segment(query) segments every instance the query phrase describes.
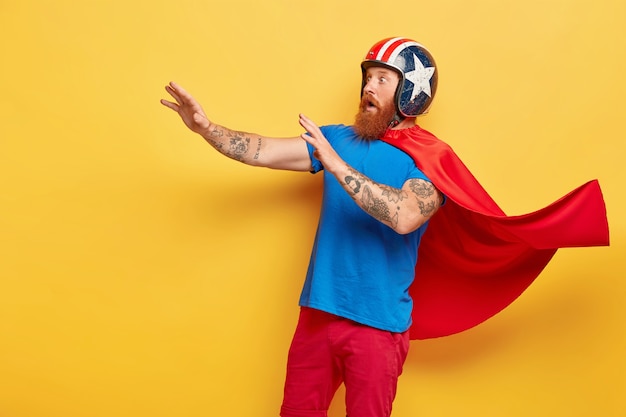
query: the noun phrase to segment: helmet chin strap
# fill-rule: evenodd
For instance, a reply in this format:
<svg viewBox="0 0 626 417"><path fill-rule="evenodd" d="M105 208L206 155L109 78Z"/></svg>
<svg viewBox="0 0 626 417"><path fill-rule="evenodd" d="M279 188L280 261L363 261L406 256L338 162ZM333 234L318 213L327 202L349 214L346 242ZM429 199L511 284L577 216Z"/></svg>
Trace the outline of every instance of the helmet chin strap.
<svg viewBox="0 0 626 417"><path fill-rule="evenodd" d="M399 125L405 118L398 113L400 112L396 112L394 116L390 122L388 127L391 128L393 128Z"/></svg>

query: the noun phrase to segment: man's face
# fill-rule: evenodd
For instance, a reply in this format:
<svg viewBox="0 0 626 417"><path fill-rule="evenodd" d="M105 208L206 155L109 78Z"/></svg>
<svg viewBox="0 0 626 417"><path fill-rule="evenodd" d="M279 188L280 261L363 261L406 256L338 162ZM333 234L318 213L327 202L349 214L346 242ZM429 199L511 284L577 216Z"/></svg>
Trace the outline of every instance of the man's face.
<svg viewBox="0 0 626 417"><path fill-rule="evenodd" d="M355 119L354 128L357 134L367 139L377 139L383 136L389 125L396 111L394 99L397 86L399 82L399 75L393 70L383 67L371 67L366 70L365 77L365 84L359 109Z"/></svg>

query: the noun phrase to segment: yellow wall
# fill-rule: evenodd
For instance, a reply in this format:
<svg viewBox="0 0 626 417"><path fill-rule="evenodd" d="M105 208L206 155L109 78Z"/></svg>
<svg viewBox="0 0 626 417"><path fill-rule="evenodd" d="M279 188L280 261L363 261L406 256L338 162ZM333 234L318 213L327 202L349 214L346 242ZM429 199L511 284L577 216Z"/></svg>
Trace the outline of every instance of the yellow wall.
<svg viewBox="0 0 626 417"><path fill-rule="evenodd" d="M0 417L129 417L276 416L280 404L286 352L296 317L298 296L315 227L320 183L315 176L250 168L222 158L158 103L165 83L174 79L196 94L213 120L236 128L283 136L298 134L297 114L302 111L320 123L350 123L358 100L361 58L372 43L393 34L416 38L430 47L440 67L440 89L431 113L420 122L450 143L509 215L541 208L589 179L599 178L605 194L612 235L612 247L562 250L530 289L506 311L479 327L448 338L413 343L395 406L395 416L552 416L626 416L625 248L626 228L624 102L626 95L626 3L620 0L435 1L391 4L379 1L216 0L212 1L25 0L0 3L0 288ZM340 399L332 406L331 417L344 416Z"/></svg>

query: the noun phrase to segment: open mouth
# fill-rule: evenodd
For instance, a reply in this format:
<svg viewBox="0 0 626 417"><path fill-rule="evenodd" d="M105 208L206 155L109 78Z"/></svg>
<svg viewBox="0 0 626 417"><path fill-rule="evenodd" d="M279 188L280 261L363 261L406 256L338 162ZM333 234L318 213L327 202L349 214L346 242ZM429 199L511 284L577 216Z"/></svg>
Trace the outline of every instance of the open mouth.
<svg viewBox="0 0 626 417"><path fill-rule="evenodd" d="M364 97L362 104L362 109L365 111L370 111L377 110L380 108L379 107L375 101L366 99Z"/></svg>

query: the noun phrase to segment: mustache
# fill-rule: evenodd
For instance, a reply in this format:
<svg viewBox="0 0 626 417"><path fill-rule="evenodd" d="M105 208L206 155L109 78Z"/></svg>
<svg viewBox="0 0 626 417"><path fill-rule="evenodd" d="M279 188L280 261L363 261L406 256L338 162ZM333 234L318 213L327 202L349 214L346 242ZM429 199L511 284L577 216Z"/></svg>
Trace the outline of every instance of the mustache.
<svg viewBox="0 0 626 417"><path fill-rule="evenodd" d="M363 109L369 106L370 104L375 106L375 107L380 109L382 107L380 102L370 94L364 94L361 98L360 108Z"/></svg>

